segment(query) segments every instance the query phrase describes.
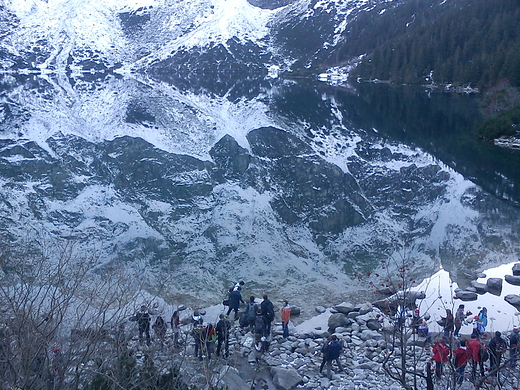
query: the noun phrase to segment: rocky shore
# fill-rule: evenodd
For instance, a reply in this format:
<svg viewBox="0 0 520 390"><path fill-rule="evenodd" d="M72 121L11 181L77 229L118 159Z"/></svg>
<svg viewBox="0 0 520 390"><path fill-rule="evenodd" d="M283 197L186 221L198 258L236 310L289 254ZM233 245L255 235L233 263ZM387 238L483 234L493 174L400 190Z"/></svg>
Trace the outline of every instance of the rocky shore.
<svg viewBox="0 0 520 390"><path fill-rule="evenodd" d="M202 388L208 388L208 378L212 385L230 390L261 389L278 390L301 389L356 390L370 389L396 390L401 388L398 384L388 378L381 367L385 350L388 346L388 327L392 326L381 311L370 303L355 305L348 303L343 303L328 309L316 308L322 313L292 329L291 336L283 339L281 325L278 321L274 323L269 351L263 355L260 363L256 364L253 349L254 338L251 333L240 328L235 321L230 338L230 359L216 358L199 362L193 356L193 338L186 336L187 345L176 358L176 364L180 364L188 385L192 385ZM334 363L331 379L319 373L322 356L321 348L331 334L335 334L345 343L341 359L344 370L340 372ZM419 363L420 369L424 368L431 355L428 350ZM425 349L419 346L421 341L417 340L418 348Z"/></svg>
<svg viewBox="0 0 520 390"><path fill-rule="evenodd" d="M155 347L148 351L139 344L133 346L144 356L153 349L155 358L164 368L172 364L178 367L186 384L201 389L252 390L256 389L277 390L303 389L344 390L397 390L403 387L384 370L383 364L398 371L405 353L408 370L411 360L414 371L426 376L433 355L430 341L411 331L410 324L411 311L406 321L404 331L396 337L396 325L388 308L395 313L399 305L430 308L422 316L429 324L431 340L436 340L441 329L437 322L448 306L434 308L427 300L428 291L408 291L405 298L397 294L373 303L354 304L345 302L328 308L317 306L313 317L301 321L299 308L293 308L291 316L298 325L292 326L289 338L283 338L279 316L273 325L268 352L257 363L254 351L254 335L234 321L230 334L230 356L226 359L214 356L209 360L206 355L202 362L194 358L194 340L190 333L193 310L182 306L184 341L181 349L168 346L168 353ZM485 284L473 283L472 289L454 289L454 299L465 302L475 299L463 299L466 293L492 296L493 315L502 315L498 304L499 294L495 290L502 290L502 278L490 277ZM344 347L340 360L343 367L341 371L334 363L331 378L318 372L323 358L322 348L332 334L342 340ZM214 322L224 312L225 306L217 305L204 310L204 324ZM462 327L460 338L453 341L452 348L458 348L458 340L469 339L473 318L469 314ZM515 285L520 274L520 262L513 265L512 274L504 276L507 283ZM519 311L518 294L508 294L502 299ZM445 375L434 387L447 389L454 376ZM518 322L505 317L495 319L490 317L491 321L506 322L511 326ZM471 389L475 386L466 377L459 389ZM494 330L492 325L483 338L488 342L493 336ZM503 383L501 389L512 389L519 384ZM509 330L506 324L496 323L505 335ZM512 374L520 379L520 366ZM437 291L437 304L443 303ZM481 307L474 305L471 309L475 310ZM424 376L420 380L426 386ZM415 306L421 300L421 305ZM278 314L280 308L275 308ZM514 316L520 315L517 311Z"/></svg>
<svg viewBox="0 0 520 390"><path fill-rule="evenodd" d="M395 325L387 315L372 303L359 304L341 303L330 308L316 307L316 316L292 328L291 336L283 339L280 321L274 323L269 351L263 355L260 362L256 363L253 349L254 337L250 332L240 328L236 321L233 326L230 337L230 355L228 359L212 357L201 362L194 358L193 347L193 339L189 334L189 329L184 330L187 336L184 348L174 354L174 363L182 367L183 376L188 385L203 389L251 390L255 389L276 390L304 389L329 390L395 390L402 389L401 385L387 375L383 369L383 361L391 353L390 365L398 366L401 358L399 345L394 336ZM322 356L321 348L332 333L336 335L344 342L344 349L340 359L344 367L341 372L334 362L331 378L319 373ZM429 343L424 339L407 330L406 335L406 353L409 359L416 358L415 369L424 375L427 370L427 364L433 356ZM441 381L436 383L436 388L447 388L450 379L447 374ZM473 389L474 385L467 379L458 389ZM469 338L469 335L461 335L461 338ZM506 384L502 389L508 389Z"/></svg>

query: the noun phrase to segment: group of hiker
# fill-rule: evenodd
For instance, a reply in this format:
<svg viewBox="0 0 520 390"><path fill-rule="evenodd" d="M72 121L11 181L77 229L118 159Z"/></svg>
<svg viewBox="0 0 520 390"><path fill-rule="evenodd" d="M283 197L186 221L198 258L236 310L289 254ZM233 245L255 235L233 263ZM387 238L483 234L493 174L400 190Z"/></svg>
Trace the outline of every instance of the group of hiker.
<svg viewBox="0 0 520 390"><path fill-rule="evenodd" d="M261 302L257 302L255 296L251 295L246 303L242 296L243 280L229 289L227 299L222 302L228 308L226 314L220 314L217 324L209 323L205 324L203 317L199 311L195 310L189 322L192 324L191 333L194 343L194 357L201 361L206 357L209 361L214 354L218 357L229 358L229 337L232 327L235 322L245 331L250 331L254 336L252 347L256 363L260 362L262 356L269 348L272 324L275 318L275 311L273 303L269 300L268 295L264 294ZM146 342L149 346L151 340L150 329L153 329L158 339L163 342L166 336L167 322L159 315L151 326L152 318L146 306L142 305L140 310L129 320L137 322L140 342ZM326 375L331 378L332 361L336 362L340 370L343 370L339 357L344 347L343 340L339 340L336 335L331 335L322 347L323 359L320 369L320 374L326 367ZM289 325L292 309L287 300L283 300L280 312L283 338L289 337ZM170 321L175 348L179 346L179 337L181 324L179 316L179 311L175 311ZM245 310L239 311L241 304L245 305ZM227 318L233 311L233 319Z"/></svg>
<svg viewBox="0 0 520 390"><path fill-rule="evenodd" d="M157 337L161 342L165 341L167 330L167 324L161 315L157 317L153 325L151 325L151 316L146 305L142 305L140 309L134 316L130 317L130 321L134 321L137 322L139 335L139 340L142 342L146 340L147 345L151 344L150 328L153 329ZM179 346L180 322L180 316L179 311L174 311L170 321L174 342L174 346ZM125 336L118 336L121 337Z"/></svg>
<svg viewBox="0 0 520 390"><path fill-rule="evenodd" d="M216 346L216 356L220 356L222 349L224 358L229 357L229 333L233 323L227 317L234 311L233 322L237 320L240 327L250 331L254 336L254 344L255 354L259 360L262 353L268 349L271 332L272 323L275 317L274 306L265 293L261 302L257 303L255 297L251 295L246 305L242 297L242 288L245 283L241 280L228 290L228 298L222 302L228 309L226 314L220 314L218 321L215 325L211 323L204 324L203 317L199 311L194 311L191 321L191 335L194 339L195 349L195 356L201 361L205 355L210 360ZM137 323L140 342L146 342L149 346L151 342L151 328L161 343L165 341L167 330L167 324L162 316L158 316L152 326L152 317L146 305L142 305L140 309L129 319ZM175 348L180 346L179 339L181 325L179 311L175 311L170 321ZM287 301L284 301L281 313L284 338L289 336L288 325L290 319L291 309ZM245 304L245 310L239 314L240 304Z"/></svg>
<svg viewBox="0 0 520 390"><path fill-rule="evenodd" d="M473 314L469 311L465 311L465 307L464 304L460 304L454 316L450 309L446 309L446 315L438 322L443 328L443 334L447 339L451 334L454 337L459 337L460 330L463 324ZM488 323L487 308L483 307L478 314L478 315L472 318L473 328L472 332L478 337L484 334Z"/></svg>
<svg viewBox="0 0 520 390"><path fill-rule="evenodd" d="M261 303L257 304L255 296L251 295L247 304L243 299L241 291L245 283L241 281L229 289L228 299L223 301L223 304L228 306L227 317L234 310L234 321L238 321L240 328L250 330L254 336L254 354L256 362L259 362L264 352L268 351L271 334L271 329L272 323L275 317L274 306L269 299L267 294L263 295ZM246 305L245 311L239 316L238 311L241 303Z"/></svg>
<svg viewBox="0 0 520 390"><path fill-rule="evenodd" d="M464 305L460 304L454 316L450 309L446 309L446 314L438 323L443 327L443 331L434 342L432 350L433 354L432 359L435 363L435 376L437 380L441 380L444 366L451 361L455 369L456 380L459 385L463 383L467 366L470 366L469 378L474 384L479 378L485 377L485 363L489 362L487 368L491 378L498 377L498 373L503 364L503 360L507 359L504 365L512 368L516 367L520 353L520 327L514 327L507 339L503 337L500 331L494 332L494 337L486 343L487 309L483 307L476 317L470 312L465 310ZM469 338L460 335L460 330L463 324L467 323L468 317L473 325L473 330ZM506 354L509 350L508 360Z"/></svg>
<svg viewBox="0 0 520 390"><path fill-rule="evenodd" d="M440 380L443 374L443 366L448 363L451 355L455 369L457 382L462 385L467 365L469 364L471 368L470 373L470 379L474 384L478 377L485 377L485 363L489 361L488 371L492 377L497 377L499 370L502 366L503 359L506 358L506 353L509 348L509 358L506 365L511 368L515 368L517 363L520 350L520 328L516 327L508 337L509 342L502 336L501 332L496 331L493 338L487 344L474 333L470 337L470 339L462 339L450 342L450 340L443 336L440 340L435 341L433 347L433 359L436 365L435 369L436 379Z"/></svg>

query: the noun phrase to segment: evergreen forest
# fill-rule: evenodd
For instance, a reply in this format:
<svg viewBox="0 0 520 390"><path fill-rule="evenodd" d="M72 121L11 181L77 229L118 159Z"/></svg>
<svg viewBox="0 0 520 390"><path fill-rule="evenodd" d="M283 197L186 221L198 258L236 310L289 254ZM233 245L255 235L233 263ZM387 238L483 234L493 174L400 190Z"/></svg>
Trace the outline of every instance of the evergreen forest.
<svg viewBox="0 0 520 390"><path fill-rule="evenodd" d="M407 84L440 84L467 85L484 89L489 88L505 81L512 86L520 87L520 0L412 0L398 3L389 10L380 7L388 7L388 3L375 7L372 11L361 14L350 25L344 36L344 43L330 60L328 65L337 64L359 55L366 54L360 65L353 72L354 76L364 79L375 79Z"/></svg>

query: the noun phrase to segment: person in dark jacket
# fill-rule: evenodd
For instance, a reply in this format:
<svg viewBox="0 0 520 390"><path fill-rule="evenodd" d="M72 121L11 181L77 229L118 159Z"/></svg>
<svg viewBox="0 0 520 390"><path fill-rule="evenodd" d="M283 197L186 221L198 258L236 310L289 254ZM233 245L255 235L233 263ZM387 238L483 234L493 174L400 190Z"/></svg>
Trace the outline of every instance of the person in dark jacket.
<svg viewBox="0 0 520 390"><path fill-rule="evenodd" d="M255 297L250 295L250 299L246 306L245 315L247 319L246 323L250 328L252 330L254 329L255 323L256 313L258 309L258 305L255 302Z"/></svg>
<svg viewBox="0 0 520 390"><path fill-rule="evenodd" d="M221 314L215 328L217 333L217 340L216 357L220 356L222 344L224 344L224 358L229 358L229 333L231 326L230 322L229 322L224 314Z"/></svg>
<svg viewBox="0 0 520 390"><path fill-rule="evenodd" d="M139 335L139 339L141 342L144 340L144 336L146 336L146 341L149 346L150 344L150 329L151 317L145 305L142 305L140 310L135 316L138 326Z"/></svg>
<svg viewBox="0 0 520 390"><path fill-rule="evenodd" d="M338 366L340 371L344 371L339 358L341 354L343 347L343 343L338 339L336 335L331 335L327 343L323 346L322 350L323 354L323 360L320 366L319 372L321 373L325 364L327 367L327 376L330 380L332 377L331 368L332 370L332 361L335 360Z"/></svg>
<svg viewBox="0 0 520 390"><path fill-rule="evenodd" d="M229 293L229 308L226 314L228 316L233 309L234 313L234 320L238 320L239 319L238 315L238 311L240 306L240 303L245 303L242 297L240 290L236 289L238 290L234 290Z"/></svg>
<svg viewBox="0 0 520 390"><path fill-rule="evenodd" d="M167 328L166 322L164 320L161 316L158 316L153 326L154 332L161 342L164 342L165 336L166 336Z"/></svg>
<svg viewBox="0 0 520 390"><path fill-rule="evenodd" d="M260 305L261 311L262 314L265 320L266 326L266 337L269 337L271 333L271 328L272 320L273 322L275 316L273 303L268 299L268 295L264 294L263 296L263 300Z"/></svg>
<svg viewBox="0 0 520 390"><path fill-rule="evenodd" d="M203 355L206 349L206 328L203 324L203 320L201 316L196 316L192 331L192 335L194 339L195 345L195 349L194 353L196 358L198 358L201 362L203 359Z"/></svg>
<svg viewBox="0 0 520 390"><path fill-rule="evenodd" d="M254 329L253 329L255 334L261 336L259 337L265 336L266 332L266 326L265 319L262 315L260 309L258 309L254 320Z"/></svg>
<svg viewBox="0 0 520 390"><path fill-rule="evenodd" d="M488 346L489 354L489 370L491 374L495 369L496 371L492 374L498 377L498 370L500 367L502 355L507 351L507 344L505 340L501 336L501 332L497 331L496 330L495 335L490 341Z"/></svg>
<svg viewBox="0 0 520 390"><path fill-rule="evenodd" d="M510 359L509 364L511 368L515 368L517 363L520 352L520 327L515 327L512 332L509 336L509 345Z"/></svg>
<svg viewBox="0 0 520 390"><path fill-rule="evenodd" d="M180 326L180 314L178 310L174 311L174 312L170 321L171 326L172 330L172 335L173 339L174 347L177 348L181 345L179 344Z"/></svg>
<svg viewBox="0 0 520 390"><path fill-rule="evenodd" d="M459 333L463 323L466 317L466 315L464 311L465 306L462 304L460 304L455 314L454 321L454 331L453 336L455 337L459 337Z"/></svg>
<svg viewBox="0 0 520 390"><path fill-rule="evenodd" d="M444 331L443 335L446 339L450 340L454 330L454 318L452 313L450 309L446 309L446 317L443 318L444 323L443 330Z"/></svg>

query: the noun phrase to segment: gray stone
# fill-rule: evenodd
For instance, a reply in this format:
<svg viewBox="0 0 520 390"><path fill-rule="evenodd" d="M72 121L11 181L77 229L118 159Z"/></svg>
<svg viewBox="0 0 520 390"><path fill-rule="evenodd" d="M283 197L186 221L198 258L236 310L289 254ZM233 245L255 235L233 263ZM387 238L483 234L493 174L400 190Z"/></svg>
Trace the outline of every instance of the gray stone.
<svg viewBox="0 0 520 390"><path fill-rule="evenodd" d="M355 310L355 306L351 303L347 302L343 302L342 304L336 305L332 307L333 310L340 313L347 314Z"/></svg>
<svg viewBox="0 0 520 390"><path fill-rule="evenodd" d="M369 329L374 330L380 330L382 326L380 322L378 320L374 319L369 319L366 324Z"/></svg>
<svg viewBox="0 0 520 390"><path fill-rule="evenodd" d="M285 390L289 390L294 388L304 380L301 375L294 369L290 368L272 367L271 370L271 374L273 377L273 383L276 385L278 389Z"/></svg>
<svg viewBox="0 0 520 390"><path fill-rule="evenodd" d="M320 314L324 313L326 310L326 308L322 306L317 306L315 309L316 312Z"/></svg>
<svg viewBox="0 0 520 390"><path fill-rule="evenodd" d="M247 383L239 376L238 371L234 368L230 366L225 366L223 372L218 377L220 378L220 382L215 386L218 387L222 387L222 385L229 390L242 390L248 388Z"/></svg>
<svg viewBox="0 0 520 390"><path fill-rule="evenodd" d="M362 304L359 310L359 314L361 315L364 315L372 311L373 309L373 308L372 304L368 303Z"/></svg>
<svg viewBox="0 0 520 390"><path fill-rule="evenodd" d="M477 278L485 278L488 276L484 273L478 273L477 276Z"/></svg>
<svg viewBox="0 0 520 390"><path fill-rule="evenodd" d="M473 301L477 300L478 296L479 295L475 292L473 292L465 290L461 290L456 293L456 297L463 301Z"/></svg>
<svg viewBox="0 0 520 390"><path fill-rule="evenodd" d="M516 276L517 275L505 275L505 281L510 284L513 285L520 286L520 275Z"/></svg>
<svg viewBox="0 0 520 390"><path fill-rule="evenodd" d="M329 330L333 331L338 327L346 327L350 324L349 323L345 314L341 313L335 313L330 316L328 320L328 324Z"/></svg>
<svg viewBox="0 0 520 390"><path fill-rule="evenodd" d="M378 364L374 362L369 361L367 362L362 363L357 367L364 370L367 370L376 371L378 367Z"/></svg>
<svg viewBox="0 0 520 390"><path fill-rule="evenodd" d="M516 276L520 276L520 263L515 263L512 268L513 275Z"/></svg>
<svg viewBox="0 0 520 390"><path fill-rule="evenodd" d="M356 321L360 321L361 320L366 322L370 320L378 318L376 312L374 311L370 311L370 312L360 315L356 317Z"/></svg>
<svg viewBox="0 0 520 390"><path fill-rule="evenodd" d="M294 316L299 316L301 313L301 308L296 306L291 306L291 317Z"/></svg>
<svg viewBox="0 0 520 390"><path fill-rule="evenodd" d="M488 292L495 295L499 295L501 294L502 286L503 281L502 278L488 278L486 283L488 288Z"/></svg>
<svg viewBox="0 0 520 390"><path fill-rule="evenodd" d="M475 289L478 294L483 294L487 293L488 289L486 284L475 281L470 282Z"/></svg>
<svg viewBox="0 0 520 390"><path fill-rule="evenodd" d="M376 340L380 339L382 336L381 334L375 331L371 330L363 330L360 336L361 339L366 341L367 340L371 339Z"/></svg>
<svg viewBox="0 0 520 390"><path fill-rule="evenodd" d="M504 300L513 306L518 310L520 311L520 295L516 294L509 294L504 297Z"/></svg>

